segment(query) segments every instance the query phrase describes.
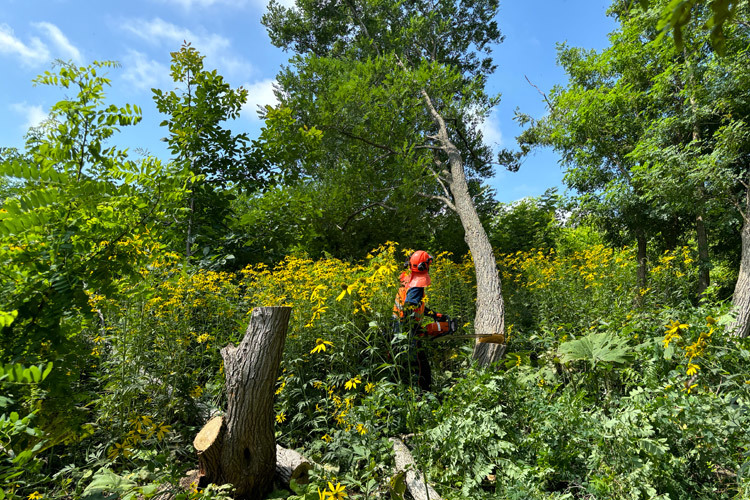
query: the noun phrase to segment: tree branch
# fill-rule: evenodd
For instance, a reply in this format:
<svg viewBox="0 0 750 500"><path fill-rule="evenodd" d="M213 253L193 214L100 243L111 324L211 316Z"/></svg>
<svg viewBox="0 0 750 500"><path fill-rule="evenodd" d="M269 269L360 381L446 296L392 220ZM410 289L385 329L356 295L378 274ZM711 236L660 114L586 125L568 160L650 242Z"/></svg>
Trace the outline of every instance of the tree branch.
<svg viewBox="0 0 750 500"><path fill-rule="evenodd" d="M455 206L450 199L444 196L435 195L431 195L426 193L419 192L418 194L423 197L430 199L438 200L442 202L449 208L454 211L457 211Z"/></svg>
<svg viewBox="0 0 750 500"><path fill-rule="evenodd" d="M542 96L548 107L551 111L555 111L555 109L545 93L539 89L539 87L532 83L529 78L525 75L524 76L524 77L528 83L538 91Z"/></svg>
<svg viewBox="0 0 750 500"><path fill-rule="evenodd" d="M349 138L357 140L376 148L386 151L391 154L397 154L397 152L391 148L387 146L373 142L365 138L358 136L347 131L342 129L334 128L332 129Z"/></svg>
<svg viewBox="0 0 750 500"><path fill-rule="evenodd" d="M349 215L343 225L342 227L336 224L337 230L344 231L346 227L356 216L365 211L373 207L378 206L391 211L396 211L396 209L387 205L382 202L373 202L361 208Z"/></svg>

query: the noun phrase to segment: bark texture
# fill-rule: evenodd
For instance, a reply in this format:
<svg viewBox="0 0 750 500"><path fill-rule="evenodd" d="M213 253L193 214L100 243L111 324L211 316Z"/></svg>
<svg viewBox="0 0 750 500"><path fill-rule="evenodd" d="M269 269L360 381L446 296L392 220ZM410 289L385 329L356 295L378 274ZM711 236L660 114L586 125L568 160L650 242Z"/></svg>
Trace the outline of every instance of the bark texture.
<svg viewBox="0 0 750 500"><path fill-rule="evenodd" d="M276 465L275 469L277 478L287 486L292 479L299 484L307 484L309 481L309 472L313 467L313 463L295 450L287 449L277 445L276 448Z"/></svg>
<svg viewBox="0 0 750 500"><path fill-rule="evenodd" d="M733 304L736 315L736 319L732 324L729 331L734 335L740 337L747 337L750 333L750 224L749 219L745 219L743 224L741 236L742 245L741 254L741 260L738 278L734 292L733 299Z"/></svg>
<svg viewBox="0 0 750 500"><path fill-rule="evenodd" d="M641 230L637 231L636 237L637 243L637 286L641 289L645 289L647 286L647 243L645 231ZM642 302L642 297L640 293L637 293L636 300L639 304Z"/></svg>
<svg viewBox="0 0 750 500"><path fill-rule="evenodd" d="M260 499L271 489L276 463L276 448L274 436L273 411L274 386L281 358L291 311L290 307L260 307L253 310L251 320L244 338L238 347L229 345L221 350L226 376L227 412L224 418L225 427L220 460L220 482L234 484L237 498Z"/></svg>
<svg viewBox="0 0 750 500"><path fill-rule="evenodd" d="M493 250L487 234L480 220L470 193L464 169L464 163L459 150L451 140L444 119L435 108L426 92L422 91L423 97L434 121L438 127L437 138L448 158L449 172L447 182L452 200L446 200L449 207L457 212L465 232L465 240L473 257L477 284L475 331L484 334L504 334L504 303L502 295L501 282ZM504 353L505 345L489 343L477 343L474 348L474 357L482 366L498 361Z"/></svg>
<svg viewBox="0 0 750 500"><path fill-rule="evenodd" d="M699 214L696 218L696 227L697 239L699 272L698 297L701 297L710 284L710 265L709 250L706 227L702 214Z"/></svg>
<svg viewBox="0 0 750 500"><path fill-rule="evenodd" d="M440 495L426 482L423 474L417 470L415 462L411 454L402 441L396 438L389 438L393 445L395 456L395 468L397 474L405 473L405 482L411 496L416 500L441 500Z"/></svg>

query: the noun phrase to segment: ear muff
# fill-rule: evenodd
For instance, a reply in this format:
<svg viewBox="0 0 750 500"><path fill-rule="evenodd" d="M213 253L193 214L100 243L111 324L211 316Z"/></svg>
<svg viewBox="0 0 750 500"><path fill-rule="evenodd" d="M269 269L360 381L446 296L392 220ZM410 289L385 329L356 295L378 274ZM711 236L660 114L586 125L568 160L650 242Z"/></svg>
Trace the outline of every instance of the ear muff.
<svg viewBox="0 0 750 500"><path fill-rule="evenodd" d="M429 270L429 266L432 262L432 258L430 258L426 261L422 262L418 264L417 269L422 272Z"/></svg>

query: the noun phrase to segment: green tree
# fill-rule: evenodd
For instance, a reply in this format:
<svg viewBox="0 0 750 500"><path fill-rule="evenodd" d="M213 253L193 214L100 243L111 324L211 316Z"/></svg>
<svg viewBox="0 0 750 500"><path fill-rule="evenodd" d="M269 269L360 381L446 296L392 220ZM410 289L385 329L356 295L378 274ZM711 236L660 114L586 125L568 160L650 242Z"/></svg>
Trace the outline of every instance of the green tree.
<svg viewBox="0 0 750 500"><path fill-rule="evenodd" d="M86 327L103 320L92 309L88 299L94 294L110 295L117 293L116 279L132 274L159 246L153 230L155 222L164 218L181 190L180 179L163 169L158 160L147 158L137 162L129 160L125 151L108 144L120 127L134 125L141 119L138 106L107 104L105 90L111 82L103 73L116 65L110 62L100 62L84 68L61 62L57 72L46 72L35 80L36 84L56 86L73 91L73 95L55 104L45 127L30 134L24 152L6 157L0 166L3 179L11 179L19 185L3 202L0 212L0 265L3 278L0 282L0 310L16 312L15 322L0 324L0 358L28 364L52 360L61 367L50 379L56 390L57 404L71 405L77 402L76 385L83 372L92 370L91 349L84 334Z"/></svg>
<svg viewBox="0 0 750 500"><path fill-rule="evenodd" d="M649 62L654 59L651 49L640 44L641 30L630 27L610 34L611 47L600 53L562 45L558 49L558 61L568 75L569 80L566 86L555 86L547 100L549 114L538 121L524 115L519 115L520 122L531 126L518 137L524 149L540 145L551 146L561 154L561 163L566 168L565 183L581 194L581 210L590 214L612 242L632 238L637 241L638 279L640 288L645 288L647 271L647 243L650 229L659 216L645 200L645 188L633 173L638 163L630 155L649 124L649 116L645 112L645 93L650 87Z"/></svg>
<svg viewBox="0 0 750 500"><path fill-rule="evenodd" d="M267 169L261 153L245 133L236 134L223 126L224 122L238 118L242 106L247 99L248 91L242 88L234 89L215 71L204 70L203 56L187 42L178 51L172 52L171 77L182 88L166 92L159 89L153 89L157 110L169 116L160 125L167 127L169 134L166 139L175 164L182 172L189 172L192 177L184 225L178 232L184 234L185 254L189 260L199 248L205 254L217 251L216 244L228 231L227 221L233 196L230 190L253 191L267 182Z"/></svg>
<svg viewBox="0 0 750 500"><path fill-rule="evenodd" d="M441 2L412 1L393 3L359 0L322 5L310 0L300 0L290 9L272 1L263 20L275 45L296 52L289 65L278 76L280 106L267 112L268 136L282 154L286 144L290 151L284 154L286 171L315 179L324 172L336 172L341 183L360 195L362 207L418 194L438 201L458 215L465 232L465 239L474 259L477 279L477 311L475 329L484 333L504 331L502 290L490 241L475 208L469 183L493 174L490 153L477 126L498 100L485 92L486 77L496 69L490 56L491 45L502 40L494 18L498 7L497 0ZM499 350L494 350L487 356L476 354L492 361ZM408 220L409 225L424 224L428 221Z"/></svg>
<svg viewBox="0 0 750 500"><path fill-rule="evenodd" d="M525 198L515 203L499 204L490 224L491 229L490 236L493 246L498 253L508 254L533 249L554 248L561 224L557 217L557 213L561 206L560 196L556 194L556 187L546 191L543 196L536 198Z"/></svg>

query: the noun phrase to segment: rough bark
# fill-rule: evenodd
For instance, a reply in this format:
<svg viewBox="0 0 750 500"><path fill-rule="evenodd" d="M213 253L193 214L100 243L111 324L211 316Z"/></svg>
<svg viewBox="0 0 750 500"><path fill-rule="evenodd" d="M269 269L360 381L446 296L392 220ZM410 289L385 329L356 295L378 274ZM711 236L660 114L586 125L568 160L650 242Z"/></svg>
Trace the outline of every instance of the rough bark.
<svg viewBox="0 0 750 500"><path fill-rule="evenodd" d="M464 164L459 150L451 140L443 118L435 108L426 92L422 91L423 97L434 121L438 127L437 137L443 150L447 154L450 174L447 180L451 195L453 199L451 208L458 214L465 232L465 240L473 257L477 284L476 315L474 324L476 332L484 334L504 334L504 304L501 287L501 282L493 250L487 234L476 211L468 186L464 169ZM505 345L489 343L476 343L473 356L482 365L487 365L499 360L505 352Z"/></svg>
<svg viewBox="0 0 750 500"><path fill-rule="evenodd" d="M747 337L750 333L750 219L745 218L742 229L741 236L742 245L741 254L741 260L738 279L735 288L733 298L733 305L736 317L729 330L734 335L740 337Z"/></svg>
<svg viewBox="0 0 750 500"><path fill-rule="evenodd" d="M637 285L639 289L645 289L647 285L647 243L645 231L639 230L636 235L637 243L637 261L638 265L637 270ZM639 302L642 296L639 292L636 297Z"/></svg>
<svg viewBox="0 0 750 500"><path fill-rule="evenodd" d="M299 484L307 484L309 481L309 472L313 467L313 463L303 456L294 450L284 448L278 445L276 447L276 467L275 469L277 478L287 486L292 479Z"/></svg>
<svg viewBox="0 0 750 500"><path fill-rule="evenodd" d="M218 483L230 483L234 485L237 498L261 499L271 489L276 463L276 449L274 436L273 409L274 386L281 358L291 311L290 307L260 307L253 310L251 320L244 338L238 347L229 345L221 350L226 376L227 412L224 418L224 437L221 445L220 468Z"/></svg>
<svg viewBox="0 0 750 500"><path fill-rule="evenodd" d="M406 485L412 497L416 500L441 500L440 495L426 482L423 474L417 470L415 462L411 454L402 441L396 438L389 438L393 445L395 456L395 472L398 474L404 473Z"/></svg>
<svg viewBox="0 0 750 500"><path fill-rule="evenodd" d="M710 268L709 251L706 228L702 214L699 214L696 218L696 225L698 256L699 274L698 291L698 297L701 297L710 284Z"/></svg>

